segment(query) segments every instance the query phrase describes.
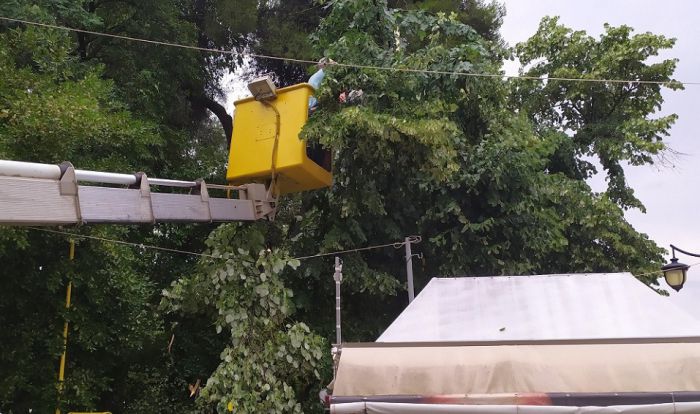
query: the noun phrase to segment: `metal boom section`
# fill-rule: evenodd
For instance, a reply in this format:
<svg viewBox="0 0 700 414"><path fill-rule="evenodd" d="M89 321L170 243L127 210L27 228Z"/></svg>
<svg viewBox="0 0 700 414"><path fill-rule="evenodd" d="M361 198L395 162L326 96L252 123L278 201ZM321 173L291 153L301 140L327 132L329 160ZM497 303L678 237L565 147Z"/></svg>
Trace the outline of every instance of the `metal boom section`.
<svg viewBox="0 0 700 414"><path fill-rule="evenodd" d="M68 162L57 165L0 160L0 224L17 225L48 226L70 224L116 223L120 224L168 222L212 222L251 221L273 216L276 201L271 198L264 184L248 184L240 186L227 186L207 184L203 181L185 181L148 178L144 173L124 174L77 170ZM216 198L209 195L210 189L231 191L238 194L238 198ZM179 193L150 191L152 186L163 187L176 187L187 190L186 194ZM81 183L93 183L96 185L81 185Z"/></svg>

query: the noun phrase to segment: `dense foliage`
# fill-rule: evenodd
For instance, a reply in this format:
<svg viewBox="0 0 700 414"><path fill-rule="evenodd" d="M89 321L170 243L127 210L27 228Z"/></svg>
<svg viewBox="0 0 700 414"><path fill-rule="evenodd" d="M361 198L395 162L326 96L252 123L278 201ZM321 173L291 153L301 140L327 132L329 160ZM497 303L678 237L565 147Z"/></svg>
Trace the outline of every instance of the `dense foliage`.
<svg viewBox="0 0 700 414"><path fill-rule="evenodd" d="M588 178L597 171L590 162L582 160L580 156L595 156L606 171L609 185L607 192L611 199L624 208L645 208L626 184L623 167L625 163L635 166L653 162L653 156L659 154L665 147L662 140L676 119L674 114L653 118L653 114L659 110L663 101L660 84L606 82L602 83L570 82L544 82L519 81L516 86L516 99L512 99L512 107L526 111L540 129L548 129L571 135L569 152L566 156L567 162L554 168L574 178ZM632 35L633 29L627 26L613 27L606 25L604 34L597 40L582 31L574 31L559 24L557 18L544 18L535 36L516 47L516 55L525 66L522 72L529 76L567 78L630 80L665 82L667 87L674 90L683 88L680 84L672 81L671 76L675 70L677 59L666 59L650 64L649 59L659 54L660 50L672 47L675 40L648 33Z"/></svg>
<svg viewBox="0 0 700 414"><path fill-rule="evenodd" d="M30 230L0 228L0 256L4 265L0 295L0 412L48 412L57 402L73 411L153 412L313 412L321 409L316 394L330 379L329 344L333 329L332 256L295 261L293 257L396 241L411 233L423 235L423 243L414 247L425 255L415 268L418 288L434 275L479 275L593 271L648 271L659 266L661 249L625 222L624 208L643 208L625 181L623 166L650 163L665 149L663 140L676 116L654 117L663 102L658 85L643 84L518 81L416 72L410 70L500 74L503 59L515 54L523 64L523 74L539 76L653 80L668 82L671 89L675 60L648 62L674 42L660 35L634 34L630 27L608 27L599 40L561 26L556 19L545 18L533 38L509 50L498 34L504 11L497 3L443 0L407 1L365 0L238 2L213 0L99 1L14 0L0 5L0 15L179 43L305 59L327 56L339 62L384 67L388 70L330 66L318 96L321 103L302 135L333 150L334 187L284 198L275 222L221 225L100 226L75 230L79 233L205 253L200 259L78 238L76 261L68 263L66 237ZM43 162L72 161L77 167L116 171L143 171L159 177L222 180L231 113L217 102L223 97L218 79L241 64L254 73L273 71L281 85L306 79L308 67L290 62L197 52L3 22L0 29L0 158ZM387 248L344 255L343 311L345 340L373 340L405 305L404 263L399 250ZM66 387L59 398L55 380L64 317L71 323ZM594 194L586 182L598 158L609 179L609 191ZM353 105L338 103L339 93L362 89L365 98ZM74 282L73 309L63 309L66 281Z"/></svg>
<svg viewBox="0 0 700 414"><path fill-rule="evenodd" d="M300 412L302 407L297 398L315 390L308 388L320 380L321 357L328 348L321 337L312 334L306 324L289 320L294 310L293 291L286 286L282 274L287 265L294 271L300 264L298 260L290 260L284 251L267 249L263 230L258 226L225 225L218 228L209 238L207 254L212 257L203 260L199 269L193 276L180 280L165 292L163 305L171 310L205 315L215 322L217 334L225 331L230 337L230 342L221 353L221 363L208 379L200 400L202 406L215 405L223 412L231 405L238 412ZM319 401L311 401L312 407Z"/></svg>
<svg viewBox="0 0 700 414"><path fill-rule="evenodd" d="M62 321L65 316L71 324L66 383L61 405L77 411L102 410L138 412L181 411L192 404L188 399L187 384L215 367L217 361L193 355L192 349L210 350L202 344L213 343L213 354L221 348L213 334L197 341L179 340L169 354L163 352L170 338L169 321L158 314L160 290L180 274L191 269L192 259L79 239L74 267L67 264L68 248L67 238L33 231L2 229L0 255L5 263L0 301L1 344L9 351L0 354L0 410L48 412L56 405L57 396L55 383L58 358L62 350ZM148 171L150 175L182 178L222 176L221 156L225 141L218 125L201 116L187 100L185 84L199 84L200 94L205 95L208 67L193 53L15 24L4 24L0 30L0 66L4 77L0 83L0 154L3 159L56 163L68 160L80 168L113 171ZM182 11L168 2L149 2L153 8L141 9L129 2L4 2L0 7L1 15L148 37L168 36L170 40L186 43L197 40L195 28L182 17ZM99 226L79 231L97 236L199 251L212 226L185 226L131 227ZM67 280L73 280L73 308L67 313L63 310ZM193 323L191 332L207 331ZM134 31L151 27L151 33ZM168 63L176 58L180 66Z"/></svg>

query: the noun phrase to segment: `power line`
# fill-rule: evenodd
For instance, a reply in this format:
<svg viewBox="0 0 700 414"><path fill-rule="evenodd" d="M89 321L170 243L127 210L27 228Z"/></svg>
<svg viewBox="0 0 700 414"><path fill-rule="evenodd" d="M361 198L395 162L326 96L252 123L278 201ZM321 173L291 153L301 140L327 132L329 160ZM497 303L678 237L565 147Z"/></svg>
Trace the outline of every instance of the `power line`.
<svg viewBox="0 0 700 414"><path fill-rule="evenodd" d="M660 269L657 270L648 272L635 275L636 278L647 276L657 275L663 271ZM700 265L700 262L697 262L687 266L690 268L699 265Z"/></svg>
<svg viewBox="0 0 700 414"><path fill-rule="evenodd" d="M223 54L236 55L275 60L289 61L297 63L301 63L316 64L318 61L279 57L273 56L227 50L208 48L162 41L153 40L121 35L107 33L56 25L0 16L0 20L2 20L36 26L93 35L118 39L145 43L163 46L173 47L206 52Z"/></svg>
<svg viewBox="0 0 700 414"><path fill-rule="evenodd" d="M291 14L294 15L302 14L304 13L324 6L323 2L314 6L296 12Z"/></svg>
<svg viewBox="0 0 700 414"><path fill-rule="evenodd" d="M673 84L687 86L698 86L700 82L660 81L613 79L553 77L546 77L467 72L449 71L422 69L402 68L346 63L334 63L333 66L358 69L387 71L396 72L459 76L481 78L516 79L542 81L560 81L593 83L642 84L658 85L663 86ZM243 52L239 52L166 42L81 29L0 16L0 20L80 33L163 46L174 47L211 53L224 54L304 64L317 64L315 60L291 58Z"/></svg>
<svg viewBox="0 0 700 414"><path fill-rule="evenodd" d="M189 255L199 257L204 257L214 259L222 259L222 257L208 254L164 247L131 242L69 232L35 227L27 227L31 230L67 236L77 238L86 239L135 247L165 252ZM408 241L401 241L397 242L350 249L342 250L292 258L296 260L304 260L314 258L345 254L391 247L398 249L402 247L407 243L420 243L422 240L421 236L410 236ZM661 270L658 270L634 275L637 278L659 274ZM688 268L700 265L700 262L689 265Z"/></svg>
<svg viewBox="0 0 700 414"><path fill-rule="evenodd" d="M401 248L403 246L407 243L420 243L422 240L421 236L410 236L409 241L405 241L386 244L353 249L344 250L340 251L325 253L321 253L309 256L305 256L294 258L300 260L334 255L338 255L355 252L377 249L391 246L397 249Z"/></svg>
<svg viewBox="0 0 700 414"><path fill-rule="evenodd" d="M216 259L220 259L222 257L207 254L175 249L152 245L149 245L141 243L136 243L94 236L62 231L33 227L27 227L31 230L55 234L69 236L73 238L87 239L135 247L146 249L189 255Z"/></svg>
<svg viewBox="0 0 700 414"><path fill-rule="evenodd" d="M216 259L222 259L222 257L208 254L189 251L139 243L129 242L125 241L75 233L71 232L47 229L36 227L27 227L31 230L60 235L68 236L74 238L86 239L135 247L159 251ZM334 255L339 255L356 252L379 249L391 246L397 249L405 245L408 241L404 241L358 248L337 251L297 257L292 258L292 260L301 260ZM420 236L410 236L408 242L413 243L418 243L422 240Z"/></svg>

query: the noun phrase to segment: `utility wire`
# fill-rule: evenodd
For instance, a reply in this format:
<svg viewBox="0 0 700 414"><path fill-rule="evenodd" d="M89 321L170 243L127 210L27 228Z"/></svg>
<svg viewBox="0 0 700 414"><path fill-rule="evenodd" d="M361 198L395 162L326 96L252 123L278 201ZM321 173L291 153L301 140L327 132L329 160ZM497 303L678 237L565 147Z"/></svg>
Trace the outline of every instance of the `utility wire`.
<svg viewBox="0 0 700 414"><path fill-rule="evenodd" d="M145 43L163 46L173 47L206 52L223 54L236 55L266 59L286 61L301 63L316 64L318 61L279 57L267 55L257 54L210 48L160 41L107 33L56 25L0 16L0 20L2 20L36 26L93 35L118 39Z"/></svg>
<svg viewBox="0 0 700 414"><path fill-rule="evenodd" d="M222 257L203 253L198 253L184 250L168 248L140 243L136 243L119 240L105 238L96 236L86 235L70 232L34 227L27 227L31 230L67 236L77 238L87 239L147 249L172 253L182 254L213 259L222 259ZM387 247L391 247L398 249L402 247L407 243L420 243L422 240L421 236L410 236L408 241L403 241L344 250L316 254L312 255L296 257L292 259L300 260L337 255L379 249ZM658 274L662 270L657 270L634 275L636 278ZM700 261L689 265L689 268L700 265Z"/></svg>
<svg viewBox="0 0 700 414"><path fill-rule="evenodd" d="M295 15L302 14L308 11L316 9L320 7L322 7L325 5L322 3L320 4L316 4L318 5L314 6L292 13L292 15Z"/></svg>
<svg viewBox="0 0 700 414"><path fill-rule="evenodd" d="M663 272L661 271L663 270L659 269L655 271L646 272L646 273L637 274L634 276L639 278L639 277L655 275ZM690 268L699 265L700 265L700 262L697 262L687 266Z"/></svg>
<svg viewBox="0 0 700 414"><path fill-rule="evenodd" d="M333 63L334 66L359 69L389 71L396 72L460 76L481 78L515 79L545 81L561 81L595 83L636 84L647 84L664 86L673 84L687 86L699 86L700 82L661 81L639 80L584 78L554 77L546 77L467 72L420 69L387 67L381 66L346 63ZM316 60L300 59L226 50L208 48L126 36L56 25L0 16L0 20L74 32L125 40L146 43L163 46L174 47L211 53L234 55L304 64L317 64Z"/></svg>
<svg viewBox="0 0 700 414"><path fill-rule="evenodd" d="M397 242L393 243L372 246L360 248L344 250L340 251L324 253L314 254L316 255L305 256L294 258L300 260L308 259L312 258L343 254L348 253L370 250L382 248L391 246L398 249L408 243L420 243L422 240L421 236L410 236L408 241Z"/></svg>
<svg viewBox="0 0 700 414"><path fill-rule="evenodd" d="M36 227L27 227L28 229L41 232L67 236L74 238L86 239L135 247L159 251L216 259L222 259L222 257L208 254L176 249L168 248L140 243L136 243L119 240L105 238L96 236L86 235L71 232L47 229ZM392 243L338 251L324 253L320 253L313 255L296 257L292 260L301 260L334 255L338 255L355 252L371 250L383 248L391 246L397 249L403 246L407 243L418 243L422 240L420 236L411 236L408 241L403 241Z"/></svg>
<svg viewBox="0 0 700 414"><path fill-rule="evenodd" d="M112 239L63 231L34 227L27 227L31 230L55 234L69 236L75 238L94 240L99 241L142 248L143 249L148 249L167 252L171 253L175 253L216 259L220 259L222 257L207 254L188 251L157 246Z"/></svg>

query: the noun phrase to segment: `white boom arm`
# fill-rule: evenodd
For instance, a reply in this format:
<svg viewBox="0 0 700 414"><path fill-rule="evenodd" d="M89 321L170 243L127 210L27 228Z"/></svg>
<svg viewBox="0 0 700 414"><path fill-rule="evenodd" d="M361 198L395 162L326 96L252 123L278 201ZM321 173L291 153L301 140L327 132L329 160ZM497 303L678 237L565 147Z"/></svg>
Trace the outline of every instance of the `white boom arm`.
<svg viewBox="0 0 700 414"><path fill-rule="evenodd" d="M77 170L69 163L57 165L0 160L0 224L15 225L49 226L67 224L184 222L210 222L253 221L273 215L275 205L264 184L249 184L241 186L227 186L207 184L203 181L185 181L148 178L144 173L124 174ZM238 194L238 198L215 198L209 196L209 189L228 190ZM151 186L168 187L177 187L189 190L187 194L156 192L151 192ZM95 183L100 185L79 185L84 182ZM109 184L122 187L107 186L103 184Z"/></svg>

